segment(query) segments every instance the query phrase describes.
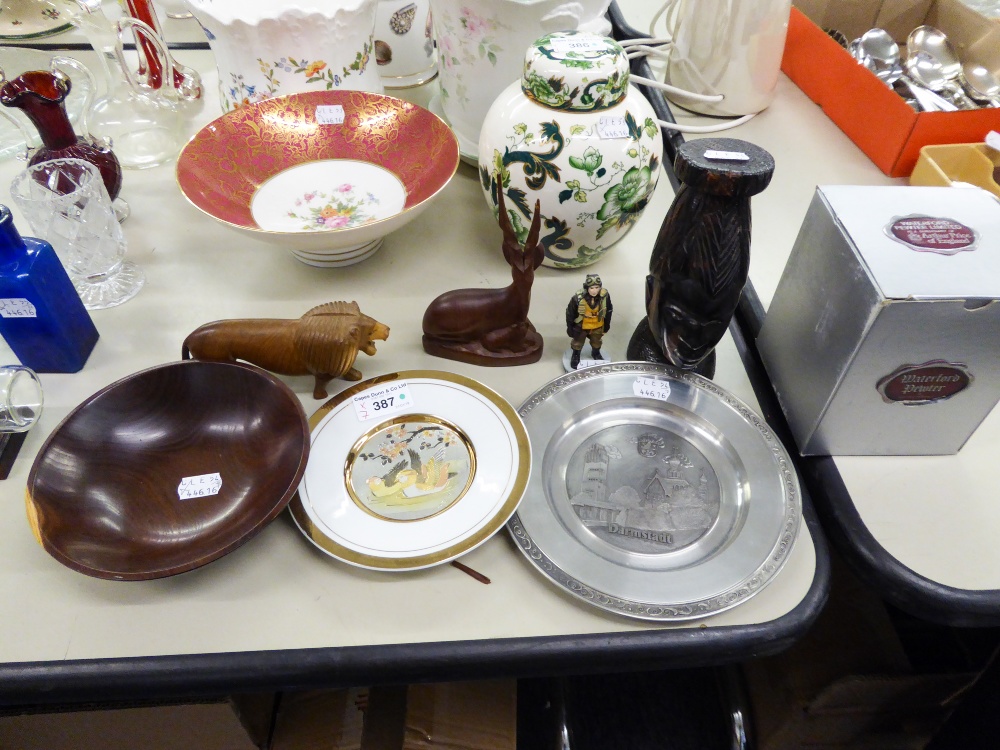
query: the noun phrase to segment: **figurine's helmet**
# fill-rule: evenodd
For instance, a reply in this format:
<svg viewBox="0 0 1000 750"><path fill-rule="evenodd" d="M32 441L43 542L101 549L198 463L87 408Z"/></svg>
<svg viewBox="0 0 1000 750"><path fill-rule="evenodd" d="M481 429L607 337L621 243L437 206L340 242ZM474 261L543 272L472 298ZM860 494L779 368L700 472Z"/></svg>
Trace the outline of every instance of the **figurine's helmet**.
<svg viewBox="0 0 1000 750"><path fill-rule="evenodd" d="M588 274L583 285L583 289L586 290L593 286L603 287L602 280L598 274Z"/></svg>

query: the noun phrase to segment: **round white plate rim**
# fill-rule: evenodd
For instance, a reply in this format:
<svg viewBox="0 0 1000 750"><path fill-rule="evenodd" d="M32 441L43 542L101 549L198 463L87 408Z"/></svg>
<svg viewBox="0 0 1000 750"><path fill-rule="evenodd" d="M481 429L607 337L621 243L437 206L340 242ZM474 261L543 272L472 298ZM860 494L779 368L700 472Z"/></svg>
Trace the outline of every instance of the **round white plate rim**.
<svg viewBox="0 0 1000 750"><path fill-rule="evenodd" d="M453 515L446 512L405 524L389 523L361 510L345 491L334 500L335 507L328 508L325 485L333 474L335 480L339 472L331 468L345 465L348 451L355 444L356 434L338 431L343 430L342 422L352 422L351 402L344 402L325 417L312 431L313 447L317 454L331 457L320 468L304 476L300 488L305 497L304 501L315 523L326 530L329 536L344 546L363 554L396 557L429 554L456 543L460 536L478 528L495 506L487 506L470 527L463 525L452 527ZM439 405L425 410L420 406L427 401L426 385L437 386L437 383L407 378L405 382L413 394L416 405L413 409L394 413L388 418L412 417L414 422L420 422L425 413L453 423ZM488 468L498 471L507 491L516 467L511 432L506 430L511 462L495 467L485 467L479 461L473 485L491 477L483 471ZM471 443L480 451L501 446L483 446L476 438L490 440L482 426L470 420L470 424L458 427L467 433ZM425 539L419 547L407 541L405 529L419 526L426 536L436 539L430 544ZM468 391L447 383L450 399L470 395ZM332 515L338 518L338 524L353 524L354 528L335 530L327 521ZM379 548L363 539L369 536L384 542ZM454 510L467 510L472 508L472 503L457 503ZM384 420L373 420L361 426L370 430ZM499 415L487 402L486 407L502 427ZM325 443L330 453L322 450ZM469 408L467 401L463 401L464 408ZM385 535L391 535L393 539L385 539Z"/></svg>
<svg viewBox="0 0 1000 750"><path fill-rule="evenodd" d="M316 546L330 556L359 567L377 570L414 570L444 563L469 551L493 536L506 522L516 509L525 488L530 470L530 447L525 429L513 407L492 390L470 378L440 371L417 370L400 372L377 377L347 389L318 410L311 421L314 431L351 406L350 398L383 383L401 380L429 385L442 382L465 386L469 395L478 397L482 405L496 415L515 454L508 472L508 480L487 513L483 514L474 527L465 531L457 543L428 554L409 555L405 557L381 557L363 554L341 544L337 534L316 514L307 493L300 491L291 504L292 516L300 531ZM419 402L411 412L417 415L433 412L421 409ZM405 411L396 413L393 417L406 416ZM383 521L382 528L395 522ZM467 425L455 424L465 431ZM316 419L326 409L321 419ZM353 500L347 499L354 508Z"/></svg>

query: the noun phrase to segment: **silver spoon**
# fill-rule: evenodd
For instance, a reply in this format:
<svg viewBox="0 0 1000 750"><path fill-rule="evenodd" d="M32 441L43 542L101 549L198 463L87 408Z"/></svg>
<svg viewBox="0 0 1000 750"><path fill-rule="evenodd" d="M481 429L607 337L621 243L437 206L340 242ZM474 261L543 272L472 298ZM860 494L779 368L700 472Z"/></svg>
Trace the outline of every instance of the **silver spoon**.
<svg viewBox="0 0 1000 750"><path fill-rule="evenodd" d="M895 90L898 84L906 91L898 92L912 107L914 102L918 105L914 108L923 111L948 111L958 109L953 105L924 86L919 85L904 75L899 46L888 32L880 28L870 30L850 44L852 55L863 65L870 70L889 87Z"/></svg>
<svg viewBox="0 0 1000 750"><path fill-rule="evenodd" d="M856 58L867 67L881 79L885 80L886 74L892 73L900 64L900 48L890 34L883 29L877 28L868 31L856 40Z"/></svg>
<svg viewBox="0 0 1000 750"><path fill-rule="evenodd" d="M992 107L1000 107L1000 81L988 69L981 65L973 63L964 63L962 70L962 81L965 91L973 100Z"/></svg>
<svg viewBox="0 0 1000 750"><path fill-rule="evenodd" d="M907 38L907 55L904 66L908 75L919 83L945 96L962 109L973 109L977 107L964 93L961 87L962 65L946 35L935 27L924 25L913 30Z"/></svg>

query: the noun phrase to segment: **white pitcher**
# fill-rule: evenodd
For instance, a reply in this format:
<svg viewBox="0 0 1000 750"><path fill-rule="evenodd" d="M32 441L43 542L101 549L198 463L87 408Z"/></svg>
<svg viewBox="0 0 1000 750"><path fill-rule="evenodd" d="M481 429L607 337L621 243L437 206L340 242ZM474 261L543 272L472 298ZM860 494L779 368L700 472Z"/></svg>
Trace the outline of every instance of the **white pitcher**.
<svg viewBox="0 0 1000 750"><path fill-rule="evenodd" d="M317 90L347 89L383 93L383 86L375 63L374 30L378 0L188 0L190 8L205 31L215 56L219 74L220 100L224 112L246 104L285 94Z"/></svg>
<svg viewBox="0 0 1000 750"><path fill-rule="evenodd" d="M476 162L480 130L488 110L496 98L509 84L520 79L525 52L537 38L556 31L586 30L606 35L611 27L603 17L611 0L431 0L432 19L438 50L438 65L441 90L441 108L458 139L463 160Z"/></svg>

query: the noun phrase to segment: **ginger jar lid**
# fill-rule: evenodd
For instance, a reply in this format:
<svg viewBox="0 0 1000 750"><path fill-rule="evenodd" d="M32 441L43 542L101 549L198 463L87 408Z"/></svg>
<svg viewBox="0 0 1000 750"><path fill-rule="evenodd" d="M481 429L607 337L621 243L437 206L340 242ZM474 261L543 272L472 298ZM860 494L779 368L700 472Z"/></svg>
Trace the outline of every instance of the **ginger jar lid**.
<svg viewBox="0 0 1000 750"><path fill-rule="evenodd" d="M612 39L587 32L566 31L549 34L535 41L526 53L521 81L522 92L531 100L546 108L563 111L591 112L613 107L625 98L628 90L629 68L628 59L622 47Z"/></svg>

